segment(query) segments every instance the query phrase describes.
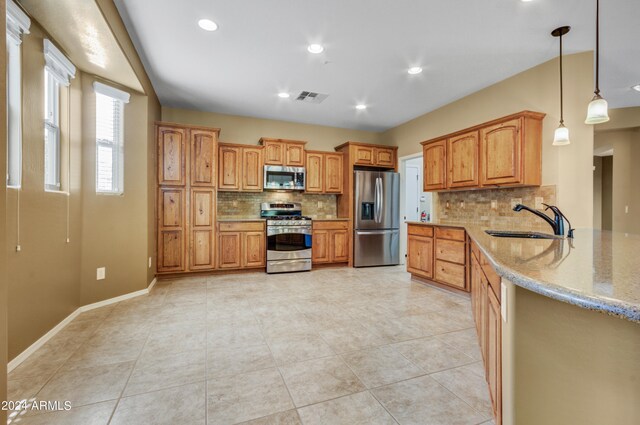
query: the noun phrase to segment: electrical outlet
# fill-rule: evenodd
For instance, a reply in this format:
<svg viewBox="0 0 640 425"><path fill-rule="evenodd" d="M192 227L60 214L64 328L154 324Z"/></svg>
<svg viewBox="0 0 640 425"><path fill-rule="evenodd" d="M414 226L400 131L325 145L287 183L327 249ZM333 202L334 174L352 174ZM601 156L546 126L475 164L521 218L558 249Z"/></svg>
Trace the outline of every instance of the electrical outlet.
<svg viewBox="0 0 640 425"><path fill-rule="evenodd" d="M492 200L491 203L491 209L493 210L497 210L498 205L497 200Z"/></svg>
<svg viewBox="0 0 640 425"><path fill-rule="evenodd" d="M96 269L96 280L104 280L106 277L106 267L101 267Z"/></svg>
<svg viewBox="0 0 640 425"><path fill-rule="evenodd" d="M460 200L460 205L459 203L461 209L464 209L465 207L465 203L463 199L461 202Z"/></svg>
<svg viewBox="0 0 640 425"><path fill-rule="evenodd" d="M626 206L625 207L625 214L628 214L629 213L629 209L628 205Z"/></svg>
<svg viewBox="0 0 640 425"><path fill-rule="evenodd" d="M152 266L152 257L149 257L148 260L148 268L150 269Z"/></svg>
<svg viewBox="0 0 640 425"><path fill-rule="evenodd" d="M512 198L511 201L511 208L513 209L518 204L522 204L522 198Z"/></svg>
<svg viewBox="0 0 640 425"><path fill-rule="evenodd" d="M544 198L542 197L535 197L535 209L537 209L541 210L545 207L543 205L544 201Z"/></svg>
<svg viewBox="0 0 640 425"><path fill-rule="evenodd" d="M449 201L446 201L445 208L448 209L450 208L450 204Z"/></svg>
<svg viewBox="0 0 640 425"><path fill-rule="evenodd" d="M321 201L318 201L317 203L317 207L320 208L322 207L322 205Z"/></svg>

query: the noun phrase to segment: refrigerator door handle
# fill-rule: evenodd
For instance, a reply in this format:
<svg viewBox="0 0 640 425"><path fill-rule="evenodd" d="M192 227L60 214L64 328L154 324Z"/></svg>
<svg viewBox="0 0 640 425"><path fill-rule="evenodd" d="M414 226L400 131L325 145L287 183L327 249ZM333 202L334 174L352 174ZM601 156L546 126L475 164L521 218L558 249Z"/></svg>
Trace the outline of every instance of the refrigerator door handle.
<svg viewBox="0 0 640 425"><path fill-rule="evenodd" d="M381 216L381 199L382 195L381 191L382 187L381 183L381 178L377 177L376 179L375 188L375 221L376 223L380 223L381 219L380 214Z"/></svg>
<svg viewBox="0 0 640 425"><path fill-rule="evenodd" d="M358 230L356 231L356 235L376 235L395 234L399 234L399 230L397 229L390 229L388 230Z"/></svg>
<svg viewBox="0 0 640 425"><path fill-rule="evenodd" d="M379 214L378 212L379 219L379 223L382 223L383 210L384 204L384 197L383 182L382 178L379 178L380 195L379 196Z"/></svg>

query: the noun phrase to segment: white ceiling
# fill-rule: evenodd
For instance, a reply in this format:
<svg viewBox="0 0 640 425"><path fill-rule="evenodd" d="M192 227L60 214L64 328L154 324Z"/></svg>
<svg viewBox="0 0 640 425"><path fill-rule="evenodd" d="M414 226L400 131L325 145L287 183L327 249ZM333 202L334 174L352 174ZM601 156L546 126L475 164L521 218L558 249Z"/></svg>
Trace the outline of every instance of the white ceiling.
<svg viewBox="0 0 640 425"><path fill-rule="evenodd" d="M595 43L595 0L429 0L216 0L114 0L140 54L163 105L182 108L350 128L380 131L395 126L557 56L559 42L549 34L560 25L570 25L573 30L564 38L565 53L593 50ZM602 0L601 5L601 91L612 107L640 106L640 94L629 87L640 83L640 0ZM293 99L301 89L329 94L329 98L319 105L299 103ZM205 32L196 25L200 18L210 18L220 26L216 32ZM326 49L321 55L312 55L305 50L309 43L322 43ZM407 75L407 67L421 65L425 72L416 76ZM291 91L292 98L284 100L277 97L279 91ZM356 111L354 106L361 102L369 105L366 111ZM591 95L585 92L585 107Z"/></svg>

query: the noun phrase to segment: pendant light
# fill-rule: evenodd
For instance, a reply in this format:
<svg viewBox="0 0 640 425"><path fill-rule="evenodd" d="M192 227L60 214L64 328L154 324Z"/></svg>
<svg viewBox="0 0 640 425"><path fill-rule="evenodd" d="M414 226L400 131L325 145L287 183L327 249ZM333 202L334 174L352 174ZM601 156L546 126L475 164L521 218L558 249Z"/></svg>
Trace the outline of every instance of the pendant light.
<svg viewBox="0 0 640 425"><path fill-rule="evenodd" d="M560 43L559 65L560 73L560 126L555 130L553 144L555 146L561 146L570 144L569 135L569 131L567 127L565 127L563 117L563 51L562 36L568 33L570 30L570 26L562 26L552 31L551 35L555 37L559 37Z"/></svg>
<svg viewBox="0 0 640 425"><path fill-rule="evenodd" d="M607 101L601 97L599 87L599 0L596 0L596 68L595 83L596 83L593 100L589 104L585 124L597 124L609 121Z"/></svg>

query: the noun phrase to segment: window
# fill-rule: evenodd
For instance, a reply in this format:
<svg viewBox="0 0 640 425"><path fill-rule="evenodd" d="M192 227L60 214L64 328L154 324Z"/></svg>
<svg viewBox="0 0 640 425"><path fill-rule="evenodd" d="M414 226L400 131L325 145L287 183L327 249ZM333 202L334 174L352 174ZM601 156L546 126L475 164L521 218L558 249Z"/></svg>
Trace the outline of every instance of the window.
<svg viewBox="0 0 640 425"><path fill-rule="evenodd" d="M52 191L61 191L61 157L60 106L60 92L61 86L69 86L71 78L75 78L75 67L49 40L45 39L44 44L45 64L44 81L44 170L45 190Z"/></svg>
<svg viewBox="0 0 640 425"><path fill-rule="evenodd" d="M7 3L6 19L7 29L6 45L7 49L7 163L6 183L8 187L18 188L21 186L22 134L21 97L21 34L29 33L30 21L26 14L10 0Z"/></svg>
<svg viewBox="0 0 640 425"><path fill-rule="evenodd" d="M96 95L96 193L123 194L124 170L123 129L124 106L129 100L129 94L95 81L94 88Z"/></svg>

